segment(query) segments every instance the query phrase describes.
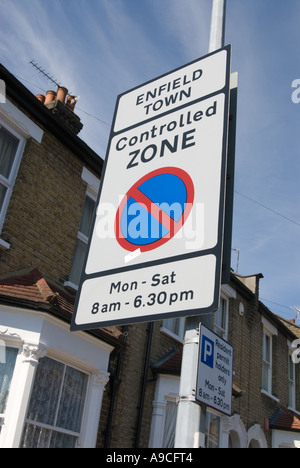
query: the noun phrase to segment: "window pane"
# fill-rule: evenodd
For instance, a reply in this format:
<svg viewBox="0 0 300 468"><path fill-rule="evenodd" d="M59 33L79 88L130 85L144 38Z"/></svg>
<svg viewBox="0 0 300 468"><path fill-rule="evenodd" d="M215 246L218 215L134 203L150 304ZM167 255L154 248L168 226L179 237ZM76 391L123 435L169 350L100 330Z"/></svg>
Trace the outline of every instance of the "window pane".
<svg viewBox="0 0 300 468"><path fill-rule="evenodd" d="M1 185L1 182L0 184L0 211L1 211L3 204L7 189L5 186Z"/></svg>
<svg viewBox="0 0 300 468"><path fill-rule="evenodd" d="M220 336L224 338L226 337L227 321L227 308L228 302L225 298L221 298L220 303L220 307L218 311L214 314L214 331Z"/></svg>
<svg viewBox="0 0 300 468"><path fill-rule="evenodd" d="M89 237L90 230L93 216L93 213L95 205L95 201L90 198L90 197L86 196L85 198L83 210L79 231L86 236Z"/></svg>
<svg viewBox="0 0 300 468"><path fill-rule="evenodd" d="M263 379L262 386L264 390L269 391L269 366L265 363L263 363Z"/></svg>
<svg viewBox="0 0 300 468"><path fill-rule="evenodd" d="M46 357L41 359L37 368L34 386L29 406L27 418L31 420L50 425L54 424L59 395L61 386L64 368L63 364Z"/></svg>
<svg viewBox="0 0 300 468"><path fill-rule="evenodd" d="M2 127L0 129L0 174L4 176L5 178L9 178L15 155L18 147L19 141L17 138L12 135Z"/></svg>
<svg viewBox="0 0 300 468"><path fill-rule="evenodd" d="M175 335L182 341L184 337L184 333L185 317L181 318L165 319L163 322L163 327L167 330L171 332Z"/></svg>
<svg viewBox="0 0 300 468"><path fill-rule="evenodd" d="M214 415L208 411L207 413L206 422L206 428L205 432L206 440L206 448L218 448L219 446L220 423L220 419L219 417Z"/></svg>
<svg viewBox="0 0 300 468"><path fill-rule="evenodd" d="M76 285L80 284L79 283L81 273L83 265L85 255L86 251L86 244L78 239L76 245L73 259L72 266L69 278L70 281Z"/></svg>
<svg viewBox="0 0 300 468"><path fill-rule="evenodd" d="M51 430L43 428L30 424L26 424L24 429L22 442L21 443L21 448L48 448L51 434Z"/></svg>
<svg viewBox="0 0 300 468"><path fill-rule="evenodd" d="M294 364L291 356L289 356L289 380L294 381Z"/></svg>
<svg viewBox="0 0 300 468"><path fill-rule="evenodd" d="M86 393L87 375L64 364L47 357L45 357L40 360L37 370L22 439L21 447L32 448L71 448L75 447L80 430L83 409ZM65 430L73 431L75 434L66 434Z"/></svg>
<svg viewBox="0 0 300 468"><path fill-rule="evenodd" d="M14 370L16 359L18 353L18 349L9 347L5 347L5 348L1 346L0 373L0 413L3 414L5 413L6 405L9 393L10 386L12 377Z"/></svg>
<svg viewBox="0 0 300 468"><path fill-rule="evenodd" d="M166 411L164 428L163 441L163 448L172 448L174 447L175 435L176 421L177 413L177 406L175 402L168 401L166 407Z"/></svg>
<svg viewBox="0 0 300 468"><path fill-rule="evenodd" d="M56 426L76 432L80 431L81 418L84 404L87 375L71 367L67 367L65 375L57 422Z"/></svg>
<svg viewBox="0 0 300 468"><path fill-rule="evenodd" d="M76 441L76 437L69 435L60 433L53 431L51 435L51 439L50 443L49 448L75 448Z"/></svg>
<svg viewBox="0 0 300 468"><path fill-rule="evenodd" d="M271 339L268 335L264 334L263 349L263 359L268 363L272 362L271 361L270 359L271 353L270 354L271 348Z"/></svg>

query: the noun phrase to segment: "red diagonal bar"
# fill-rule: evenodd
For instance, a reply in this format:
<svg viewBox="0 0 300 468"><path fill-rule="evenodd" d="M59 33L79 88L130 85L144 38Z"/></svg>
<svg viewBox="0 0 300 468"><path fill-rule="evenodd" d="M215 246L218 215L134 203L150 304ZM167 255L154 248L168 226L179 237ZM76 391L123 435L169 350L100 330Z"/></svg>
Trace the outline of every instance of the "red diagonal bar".
<svg viewBox="0 0 300 468"><path fill-rule="evenodd" d="M142 193L138 188L134 188L130 193L130 195L136 202L140 204L157 220L167 229L169 230L171 236L173 235L176 226L180 225L180 228L183 224L182 215L178 222L177 222L172 218L155 203Z"/></svg>

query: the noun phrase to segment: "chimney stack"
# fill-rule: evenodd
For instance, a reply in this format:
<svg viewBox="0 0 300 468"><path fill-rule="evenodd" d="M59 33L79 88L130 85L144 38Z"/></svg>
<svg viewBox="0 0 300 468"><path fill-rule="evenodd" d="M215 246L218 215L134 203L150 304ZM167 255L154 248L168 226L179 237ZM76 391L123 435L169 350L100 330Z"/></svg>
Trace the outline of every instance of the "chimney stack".
<svg viewBox="0 0 300 468"><path fill-rule="evenodd" d="M76 104L77 98L74 96L68 95L68 89L62 86L58 86L57 92L50 90L46 91L46 96L39 94L35 97L46 106L52 113L56 115L63 120L66 125L76 134L80 132L83 126L81 122L79 117L73 112Z"/></svg>

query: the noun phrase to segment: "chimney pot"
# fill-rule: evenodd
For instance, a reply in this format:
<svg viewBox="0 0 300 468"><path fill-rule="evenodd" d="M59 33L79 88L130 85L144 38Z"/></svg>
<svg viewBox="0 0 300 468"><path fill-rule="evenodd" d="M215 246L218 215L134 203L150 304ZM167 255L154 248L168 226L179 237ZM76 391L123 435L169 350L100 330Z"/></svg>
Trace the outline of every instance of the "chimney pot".
<svg viewBox="0 0 300 468"><path fill-rule="evenodd" d="M67 95L68 91L68 89L64 87L58 87L57 92L57 100L59 100L64 103L65 103L65 99Z"/></svg>
<svg viewBox="0 0 300 468"><path fill-rule="evenodd" d="M41 94L37 94L36 97L37 99L43 103L45 102L45 95Z"/></svg>
<svg viewBox="0 0 300 468"><path fill-rule="evenodd" d="M44 103L45 104L49 103L55 100L56 98L56 92L52 90L48 90L46 93L46 97Z"/></svg>
<svg viewBox="0 0 300 468"><path fill-rule="evenodd" d="M74 111L74 110L76 103L75 97L77 96L73 96L69 95L67 98L67 102L66 104L67 106L70 110Z"/></svg>
<svg viewBox="0 0 300 468"><path fill-rule="evenodd" d="M293 319L290 319L290 322L293 324L295 324L295 319L291 318Z"/></svg>

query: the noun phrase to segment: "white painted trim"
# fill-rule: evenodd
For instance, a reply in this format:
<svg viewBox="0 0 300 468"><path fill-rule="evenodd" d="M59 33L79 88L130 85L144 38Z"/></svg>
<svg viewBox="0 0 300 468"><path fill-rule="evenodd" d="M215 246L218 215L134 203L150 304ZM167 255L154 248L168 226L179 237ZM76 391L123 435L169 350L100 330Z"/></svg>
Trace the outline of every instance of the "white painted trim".
<svg viewBox="0 0 300 468"><path fill-rule="evenodd" d="M270 323L265 317L262 317L262 321L265 333L269 335L270 336L278 336L278 332L277 328Z"/></svg>
<svg viewBox="0 0 300 468"><path fill-rule="evenodd" d="M231 298L236 299L236 291L232 287L227 284L223 284L221 287L221 292L226 298L231 299Z"/></svg>
<svg viewBox="0 0 300 468"><path fill-rule="evenodd" d="M0 237L0 250L8 250L10 248L10 244L2 239Z"/></svg>
<svg viewBox="0 0 300 468"><path fill-rule="evenodd" d="M11 127L24 138L27 139L31 137L35 139L39 143L41 143L44 132L41 128L37 125L19 109L7 99L5 103L0 103L0 119L5 123Z"/></svg>
<svg viewBox="0 0 300 468"><path fill-rule="evenodd" d="M81 176L84 181L96 191L96 193L98 192L100 184L100 180L86 168L84 167L83 166L82 174Z"/></svg>

